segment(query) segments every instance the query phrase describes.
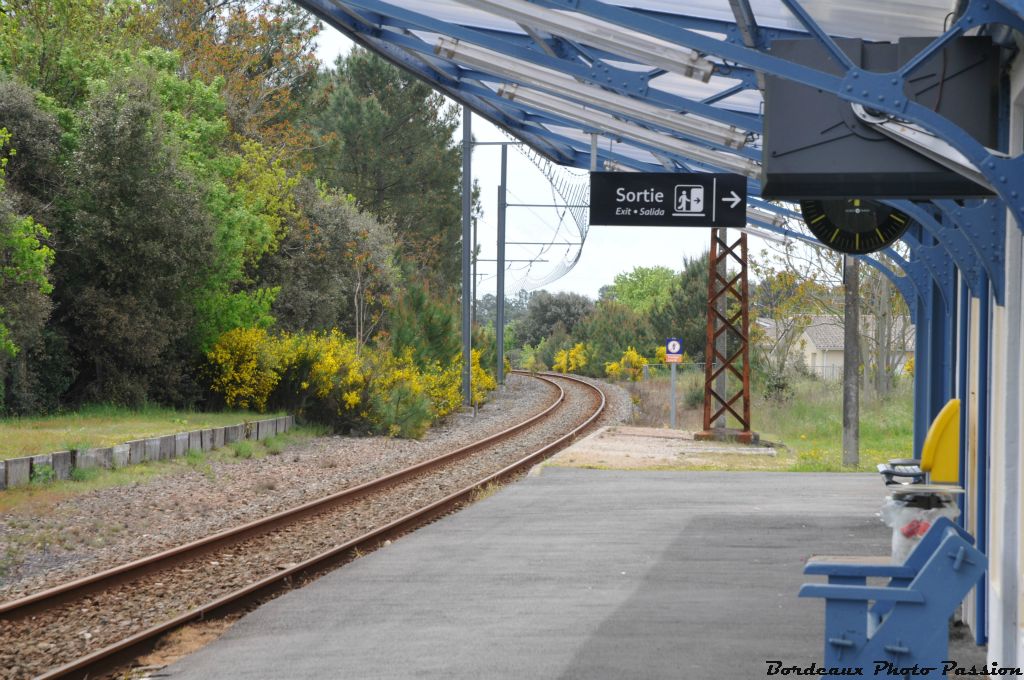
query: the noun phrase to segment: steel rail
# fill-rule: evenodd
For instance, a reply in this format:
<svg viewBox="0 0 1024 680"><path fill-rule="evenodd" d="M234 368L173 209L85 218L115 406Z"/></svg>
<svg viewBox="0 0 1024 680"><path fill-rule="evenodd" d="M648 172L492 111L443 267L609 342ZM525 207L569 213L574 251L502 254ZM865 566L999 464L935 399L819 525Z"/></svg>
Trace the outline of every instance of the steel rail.
<svg viewBox="0 0 1024 680"><path fill-rule="evenodd" d="M125 661L148 651L162 634L196 620L225 616L241 609L254 601L284 589L301 576L321 572L331 566L378 547L391 537L404 534L451 512L472 500L475 493L491 484L506 480L531 467L544 457L572 440L602 414L606 405L606 396L600 388L584 380L570 376L558 375L561 379L571 380L590 388L597 398L597 406L588 418L569 432L498 471L433 503L304 561L179 615L171 619L38 676L36 680L53 680L71 677L95 677L97 672L113 668L117 661ZM565 400L563 390L555 406ZM532 376L547 380L538 373Z"/></svg>
<svg viewBox="0 0 1024 680"><path fill-rule="evenodd" d="M551 380L540 376L535 376L558 389L558 397L546 408L518 424L473 443L387 475L344 490L205 537L155 554L13 600L0 604L0 619L19 619L96 591L106 589L156 571L167 569L179 563L292 523L309 515L358 500L385 487L399 483L438 466L455 461L484 447L507 438L550 415L565 400L564 390Z"/></svg>

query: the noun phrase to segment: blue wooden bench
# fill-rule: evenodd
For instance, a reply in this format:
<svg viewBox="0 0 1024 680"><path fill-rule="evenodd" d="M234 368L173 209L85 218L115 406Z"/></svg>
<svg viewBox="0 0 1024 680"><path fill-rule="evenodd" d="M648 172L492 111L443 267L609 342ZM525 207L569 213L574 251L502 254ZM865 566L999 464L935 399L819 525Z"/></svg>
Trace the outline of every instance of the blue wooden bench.
<svg viewBox="0 0 1024 680"><path fill-rule="evenodd" d="M894 667L929 666L940 668L948 655L948 620L962 600L978 582L987 567L987 558L973 547L973 538L946 518L939 518L903 564L886 564L876 561L838 562L836 558L818 558L808 562L804 573L828 576L828 584L804 584L799 591L799 597L820 597L825 599L824 666L834 668L874 668L877 662L890 662ZM867 578L888 578L886 585L867 585Z"/></svg>

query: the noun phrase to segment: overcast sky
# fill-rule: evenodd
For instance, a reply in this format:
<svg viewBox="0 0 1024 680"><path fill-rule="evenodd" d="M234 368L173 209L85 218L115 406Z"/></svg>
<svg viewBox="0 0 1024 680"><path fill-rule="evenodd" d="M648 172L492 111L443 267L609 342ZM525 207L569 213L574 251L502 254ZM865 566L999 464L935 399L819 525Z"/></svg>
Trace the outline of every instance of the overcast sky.
<svg viewBox="0 0 1024 680"><path fill-rule="evenodd" d="M563 277L542 287L550 291L573 291L596 298L601 286L612 283L616 274L629 271L638 266L666 266L676 270L680 269L684 258L695 258L709 249L710 229L619 227L598 227L590 228L578 265ZM482 248L481 259L494 259L496 255L497 187L500 181L500 148L495 146L481 146L474 149L472 175L480 185L483 217L479 225L478 240ZM506 241L578 241L574 223L567 213L560 225L560 211L541 208L509 208L506 219L507 229ZM509 203L548 204L552 203L552 189L545 177L518 151L509 149ZM552 248L542 253L538 246L509 246L506 251L507 259L548 259L549 263L539 262L533 264L529 274L537 280L565 255L566 247ZM330 64L337 55L351 49L352 43L330 26L325 25L318 39L320 60ZM508 141L508 137L495 127L475 115L471 126L474 138L478 142ZM479 280L478 297L495 292L495 262L480 262L478 266ZM510 295L529 264L510 262L505 288ZM567 171L585 178L586 172L572 169ZM751 248L760 249L756 239L751 240Z"/></svg>

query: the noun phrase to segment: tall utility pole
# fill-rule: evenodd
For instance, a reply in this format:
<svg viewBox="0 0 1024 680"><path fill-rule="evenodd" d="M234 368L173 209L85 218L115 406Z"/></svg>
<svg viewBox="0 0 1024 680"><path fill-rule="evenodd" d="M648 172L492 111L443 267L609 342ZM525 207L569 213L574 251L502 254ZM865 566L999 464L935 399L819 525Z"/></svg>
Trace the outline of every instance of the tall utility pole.
<svg viewBox="0 0 1024 680"><path fill-rule="evenodd" d="M462 261L461 265L462 291L462 341L463 345L462 358L462 392L464 405L469 406L472 400L471 381L471 319L472 303L471 296L475 285L471 278L470 262L472 245L471 216L472 177L471 170L472 136L471 131L471 110L464 106L463 111L462 221Z"/></svg>
<svg viewBox="0 0 1024 680"><path fill-rule="evenodd" d="M501 154L500 184L498 192L497 249L497 273L496 296L497 308L496 325L497 383L503 386L505 381L504 368L505 280L506 210L507 196L506 192L507 178L507 145L501 145Z"/></svg>
<svg viewBox="0 0 1024 680"><path fill-rule="evenodd" d="M843 374L843 415L842 462L844 466L859 466L859 380L860 350L859 327L859 259L849 255L844 255L844 351Z"/></svg>

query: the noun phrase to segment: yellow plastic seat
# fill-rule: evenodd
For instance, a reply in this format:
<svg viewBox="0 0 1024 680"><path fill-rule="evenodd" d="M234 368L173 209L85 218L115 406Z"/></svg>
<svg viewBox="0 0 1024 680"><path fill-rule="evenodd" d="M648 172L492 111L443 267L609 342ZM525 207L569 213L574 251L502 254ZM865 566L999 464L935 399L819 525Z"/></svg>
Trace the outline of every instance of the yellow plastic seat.
<svg viewBox="0 0 1024 680"><path fill-rule="evenodd" d="M921 469L928 474L930 483L959 484L960 399L951 399L938 414L929 429L922 447Z"/></svg>
<svg viewBox="0 0 1024 680"><path fill-rule="evenodd" d="M908 459L890 460L888 464L878 464L878 470L885 478L887 484L912 483L924 483L926 474L930 483L959 485L960 399L950 399L937 415L930 426L922 446L921 459ZM894 478L907 478L909 482L901 482Z"/></svg>

